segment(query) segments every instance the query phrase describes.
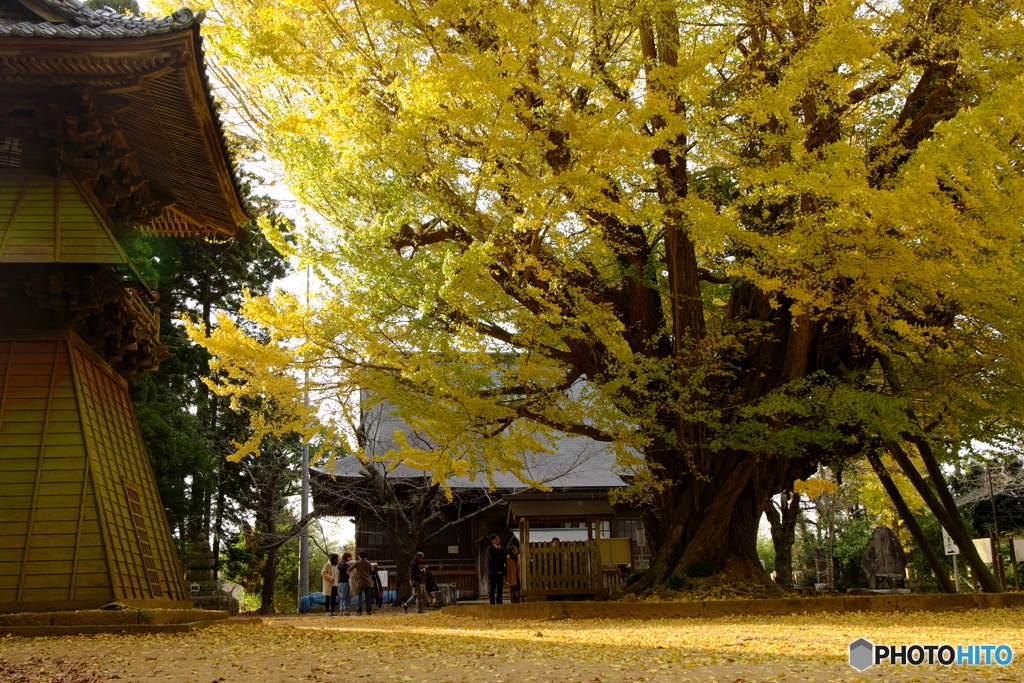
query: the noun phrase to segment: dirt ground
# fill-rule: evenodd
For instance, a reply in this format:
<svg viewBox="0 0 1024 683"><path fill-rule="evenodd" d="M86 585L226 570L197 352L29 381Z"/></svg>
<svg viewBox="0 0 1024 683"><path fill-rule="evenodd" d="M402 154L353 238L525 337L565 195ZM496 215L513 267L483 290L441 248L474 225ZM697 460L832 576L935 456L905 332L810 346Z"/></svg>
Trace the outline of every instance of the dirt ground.
<svg viewBox="0 0 1024 683"><path fill-rule="evenodd" d="M946 613L865 613L712 619L503 621L432 614L408 616L389 610L366 617L291 616L270 618L258 625L222 625L186 634L69 636L33 639L12 637L0 638L0 683L97 683L105 681L190 683L316 681L431 681L517 683L528 681L579 682L630 681L715 682L790 681L1024 681L1024 608ZM1008 666L967 667L913 666L872 667L861 675L847 665L848 644L862 636L877 644L1007 644L1014 648L1015 660Z"/></svg>

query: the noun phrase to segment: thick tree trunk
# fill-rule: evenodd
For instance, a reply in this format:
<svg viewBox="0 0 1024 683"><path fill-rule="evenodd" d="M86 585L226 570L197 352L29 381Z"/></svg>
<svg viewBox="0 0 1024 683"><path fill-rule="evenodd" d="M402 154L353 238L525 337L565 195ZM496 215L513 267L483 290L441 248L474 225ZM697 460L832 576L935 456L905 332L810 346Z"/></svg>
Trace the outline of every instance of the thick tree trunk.
<svg viewBox="0 0 1024 683"><path fill-rule="evenodd" d="M686 415L667 411L661 417L665 434L674 434L676 443L692 445L690 450L661 443L644 454L664 481L673 482L654 496L654 509L645 518L654 555L648 573L635 586L637 592L654 587L673 575L715 574L722 584L742 581L763 584L769 591L778 589L761 566L756 551L758 524L771 496L791 488L793 480L813 474L818 459L811 453L793 460L771 454L706 448L715 439L707 423L691 421ZM789 305L770 298L752 285L733 288L726 315L736 321L763 321L764 334L753 336L736 361L739 372L729 386L716 389L724 408L736 404L753 405L777 389L812 372L833 372L840 356L814 352L816 340L822 335L847 334L842 321L823 326L805 317L795 320ZM845 357L845 368L858 367L859 358Z"/></svg>
<svg viewBox="0 0 1024 683"><path fill-rule="evenodd" d="M277 572L278 568L279 546L273 546L268 549L262 574L263 580L261 595L261 606L259 610L259 614L272 614L276 612L274 596L275 592Z"/></svg>
<svg viewBox="0 0 1024 683"><path fill-rule="evenodd" d="M639 591L662 584L672 575L697 577L715 574L721 583L748 582L774 586L757 557L756 544L759 521L771 495L777 491L780 478L786 476L790 464L783 459L717 454L720 465L712 478L689 476L678 485L667 487L657 498L659 518L651 565L642 580L633 586L633 590Z"/></svg>
<svg viewBox="0 0 1024 683"><path fill-rule="evenodd" d="M263 578L261 597L261 606L258 613L265 614L273 614L275 610L274 599L279 551L279 544L272 543L268 545L262 574ZM276 536L277 531L278 493L278 483L280 476L280 471L275 471L260 500L263 504L263 510L256 512L263 517L264 525L263 538Z"/></svg>

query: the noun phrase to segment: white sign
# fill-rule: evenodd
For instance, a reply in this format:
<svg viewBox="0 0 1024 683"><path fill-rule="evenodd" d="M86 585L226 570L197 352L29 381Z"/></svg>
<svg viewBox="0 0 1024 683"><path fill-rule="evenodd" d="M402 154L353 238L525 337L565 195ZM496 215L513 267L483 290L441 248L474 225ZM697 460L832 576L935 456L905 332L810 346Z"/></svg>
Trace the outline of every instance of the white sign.
<svg viewBox="0 0 1024 683"><path fill-rule="evenodd" d="M386 589L388 586L388 570L378 570L377 574L379 578L381 587Z"/></svg>
<svg viewBox="0 0 1024 683"><path fill-rule="evenodd" d="M974 544L982 561L990 564L993 562L992 553L992 543L990 538L982 538L980 539L973 539Z"/></svg>
<svg viewBox="0 0 1024 683"><path fill-rule="evenodd" d="M448 553L451 554L458 554L459 550L459 546L457 545L453 545L455 546L450 545L449 547L448 545Z"/></svg>
<svg viewBox="0 0 1024 683"><path fill-rule="evenodd" d="M942 538L945 551L945 555L956 555L960 554L959 549L948 534L946 530L942 527Z"/></svg>

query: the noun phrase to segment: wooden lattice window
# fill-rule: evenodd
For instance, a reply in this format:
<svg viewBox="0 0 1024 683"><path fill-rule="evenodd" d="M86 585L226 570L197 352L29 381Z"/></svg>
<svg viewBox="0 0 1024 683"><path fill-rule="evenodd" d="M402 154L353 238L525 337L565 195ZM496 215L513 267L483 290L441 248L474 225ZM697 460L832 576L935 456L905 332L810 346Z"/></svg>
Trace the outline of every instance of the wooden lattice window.
<svg viewBox="0 0 1024 683"><path fill-rule="evenodd" d="M123 483L132 519L136 537L147 575L153 598L161 598L163 594L148 532L147 531L142 509L140 492L136 485L124 478Z"/></svg>

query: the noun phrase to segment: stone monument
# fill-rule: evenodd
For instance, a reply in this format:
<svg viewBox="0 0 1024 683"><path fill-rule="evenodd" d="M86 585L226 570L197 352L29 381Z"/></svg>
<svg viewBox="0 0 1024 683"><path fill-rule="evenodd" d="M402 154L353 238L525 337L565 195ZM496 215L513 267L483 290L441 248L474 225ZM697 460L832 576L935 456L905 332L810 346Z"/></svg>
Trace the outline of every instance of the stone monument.
<svg viewBox="0 0 1024 683"><path fill-rule="evenodd" d="M223 590L221 581L215 578L216 557L209 546L208 539L204 534L200 534L193 549L189 552L185 560L186 569L185 574L185 580L189 587L193 606L204 609L218 609L227 611L234 616L239 610L238 600Z"/></svg>
<svg viewBox="0 0 1024 683"><path fill-rule="evenodd" d="M869 577L869 587L874 590L896 590L905 589L905 569L907 564L906 555L892 530L885 526L876 526L873 531L862 561L862 566Z"/></svg>

